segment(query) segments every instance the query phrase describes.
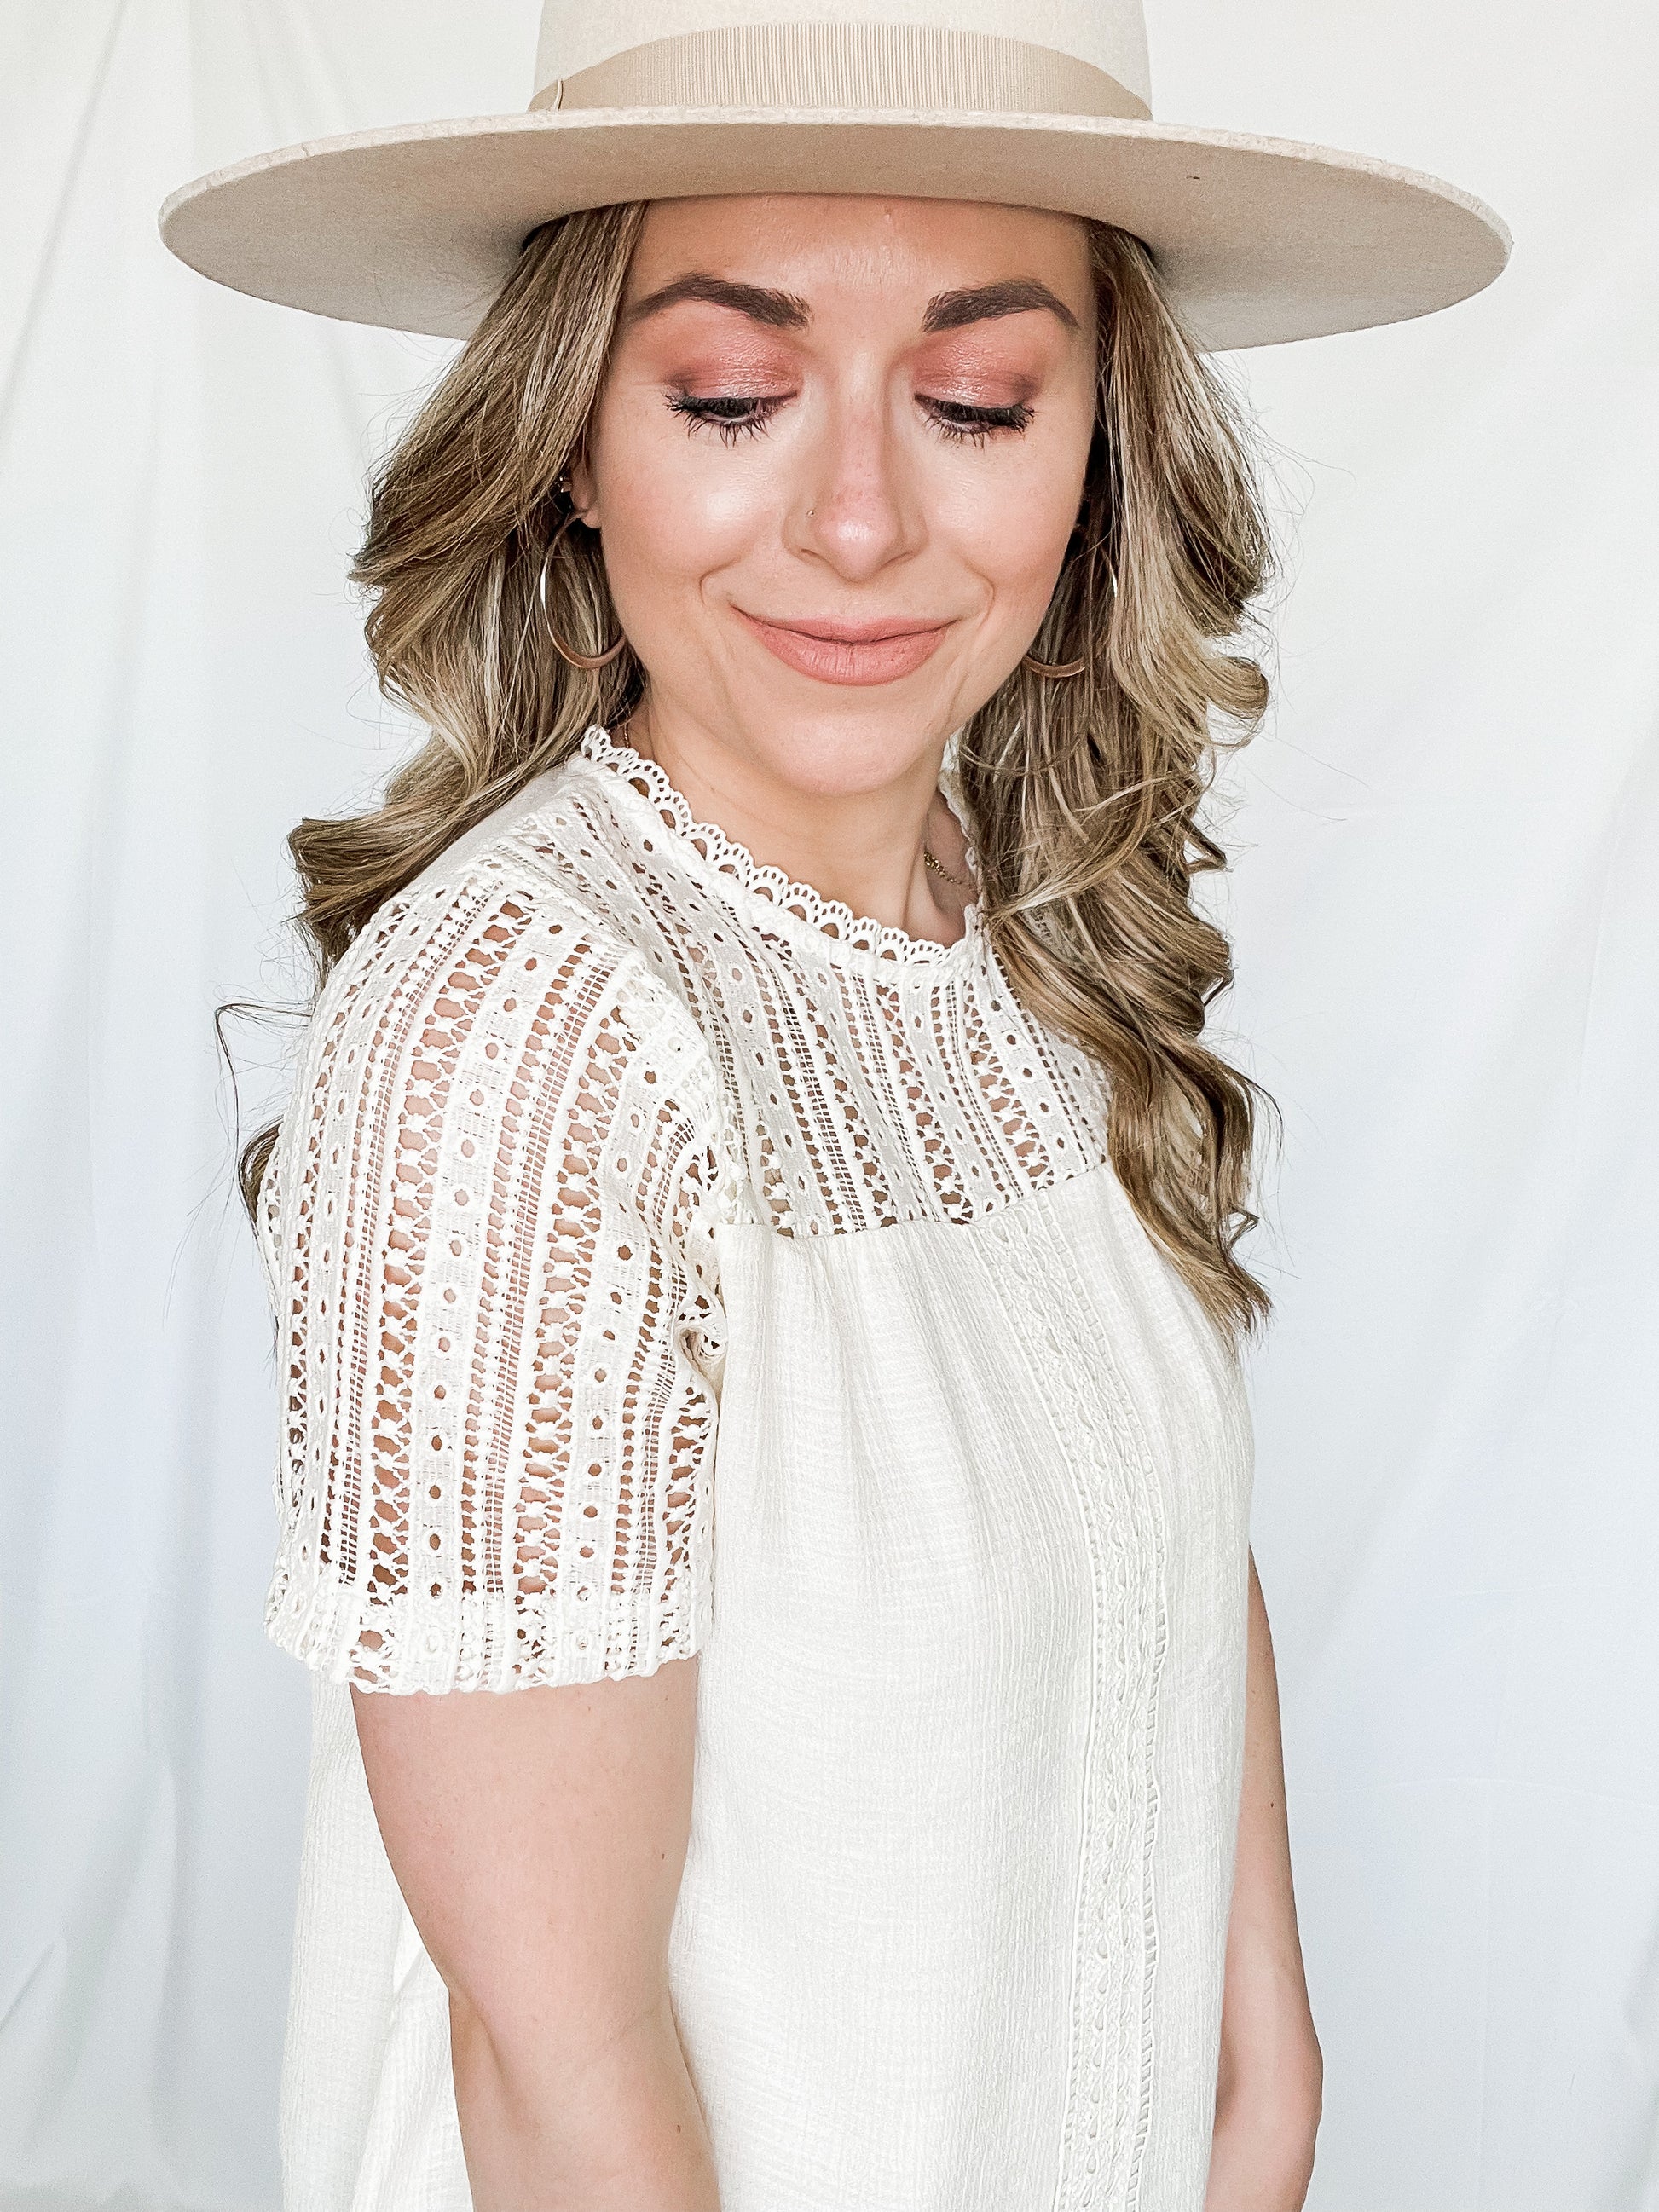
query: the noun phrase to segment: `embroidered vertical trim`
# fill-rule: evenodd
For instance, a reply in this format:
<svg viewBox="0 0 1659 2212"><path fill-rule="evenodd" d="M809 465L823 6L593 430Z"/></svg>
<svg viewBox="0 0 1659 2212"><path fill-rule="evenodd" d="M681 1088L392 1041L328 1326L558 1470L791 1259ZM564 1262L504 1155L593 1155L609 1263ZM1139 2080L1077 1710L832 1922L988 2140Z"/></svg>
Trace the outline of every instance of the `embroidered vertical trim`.
<svg viewBox="0 0 1659 2212"><path fill-rule="evenodd" d="M1012 1337L1046 1393L1060 1446L1076 1479L1076 1496L1093 1572L1097 1628L1080 1836L1070 2062L1053 2212L1138 2212L1155 2065L1154 1990L1158 1947L1153 1864L1159 1808L1156 1765L1159 1689L1168 1638L1164 1521L1152 1459L1139 1418L1107 1345L1088 1322L1093 1309L1072 1246L1044 1193L1029 1205L986 1218L984 1253L1005 1263L1000 1287Z"/></svg>

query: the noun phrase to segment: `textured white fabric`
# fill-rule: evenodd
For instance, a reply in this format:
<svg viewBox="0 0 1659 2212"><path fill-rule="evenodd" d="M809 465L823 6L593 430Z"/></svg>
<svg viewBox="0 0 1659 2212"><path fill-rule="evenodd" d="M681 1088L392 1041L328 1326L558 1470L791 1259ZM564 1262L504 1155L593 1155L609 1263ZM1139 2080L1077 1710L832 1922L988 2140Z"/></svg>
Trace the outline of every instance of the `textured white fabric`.
<svg viewBox="0 0 1659 2212"><path fill-rule="evenodd" d="M591 1680L701 1651L692 1832L670 1950L676 2016L711 2130L725 2212L1200 2212L1205 2189L1242 1745L1249 1424L1237 1362L1137 1220L1104 1157L1106 1085L1087 1060L1018 1009L979 917L949 947L856 919L696 822L659 769L598 730L378 915L329 980L283 1129L264 1228L288 1365L270 1632L316 1669L316 1731L284 2090L285 2187L295 2212L461 2212L468 2200L448 2076L444 1995L391 1878L363 1781L346 1685L394 1692Z"/></svg>

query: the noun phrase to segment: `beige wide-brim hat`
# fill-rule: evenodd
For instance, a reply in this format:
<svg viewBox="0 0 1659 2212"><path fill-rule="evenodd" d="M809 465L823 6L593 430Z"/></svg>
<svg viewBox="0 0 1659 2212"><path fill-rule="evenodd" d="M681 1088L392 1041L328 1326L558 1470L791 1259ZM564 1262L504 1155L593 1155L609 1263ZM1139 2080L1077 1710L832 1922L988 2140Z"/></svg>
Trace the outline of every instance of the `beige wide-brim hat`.
<svg viewBox="0 0 1659 2212"><path fill-rule="evenodd" d="M1136 234L1152 250L1170 293L1204 348L1256 346L1403 320L1446 307L1486 287L1505 265L1510 234L1490 207L1450 184L1374 159L1294 142L1152 121L1141 0L545 0L534 95L528 113L440 121L304 143L222 168L173 192L160 214L167 246L201 273L248 294L346 320L460 338L471 332L508 274L527 234L552 216L619 201L752 193L842 193L997 202L1103 219Z"/></svg>

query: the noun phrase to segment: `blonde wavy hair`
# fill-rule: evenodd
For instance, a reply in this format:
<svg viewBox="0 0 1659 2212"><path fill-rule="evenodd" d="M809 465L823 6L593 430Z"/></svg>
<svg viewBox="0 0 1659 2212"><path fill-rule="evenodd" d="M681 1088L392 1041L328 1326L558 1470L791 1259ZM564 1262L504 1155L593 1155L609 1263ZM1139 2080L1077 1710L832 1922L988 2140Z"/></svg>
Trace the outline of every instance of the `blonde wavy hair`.
<svg viewBox="0 0 1659 2212"><path fill-rule="evenodd" d="M1084 1048L1110 1079L1110 1161L1136 1212L1217 1325L1235 1345L1266 1319L1269 1297L1234 1255L1257 1216L1248 1208L1261 1089L1201 1042L1207 1006L1233 980L1227 939L1191 902L1194 877L1224 866L1224 853L1198 820L1221 745L1247 738L1264 712L1268 688L1259 661L1240 647L1272 568L1270 539L1241 415L1171 311L1148 249L1120 229L1087 224L1099 308L1097 418L1079 518L1032 656L1085 669L1064 681L1020 666L961 732L956 763L979 855L981 910L991 940L1024 1006ZM376 911L467 828L573 750L590 723L620 724L641 699L646 674L630 650L591 671L559 656L549 632L590 658L618 634L596 536L575 530L547 557L570 506L562 486L600 392L644 204L575 212L536 231L490 311L378 471L354 580L372 599L366 633L384 691L430 726L430 740L387 781L380 805L349 819L306 818L288 839L304 895L299 925L321 982ZM238 1182L251 1215L276 1133L273 1124L242 1148Z"/></svg>

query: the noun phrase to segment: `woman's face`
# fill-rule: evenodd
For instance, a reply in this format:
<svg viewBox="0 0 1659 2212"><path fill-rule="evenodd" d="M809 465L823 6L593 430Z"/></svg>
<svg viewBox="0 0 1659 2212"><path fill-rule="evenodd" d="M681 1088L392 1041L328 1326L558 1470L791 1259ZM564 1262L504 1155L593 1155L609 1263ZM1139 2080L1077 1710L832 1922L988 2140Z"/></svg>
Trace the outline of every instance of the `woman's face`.
<svg viewBox="0 0 1659 2212"><path fill-rule="evenodd" d="M1079 506L1095 410L1095 308L1085 229L1069 217L997 206L859 198L785 196L653 203L632 264L611 367L573 488L580 510L599 531L617 614L647 676L647 728L675 737L674 750L732 748L755 774L823 796L874 791L913 769L994 693L1030 644L1049 600Z"/></svg>

